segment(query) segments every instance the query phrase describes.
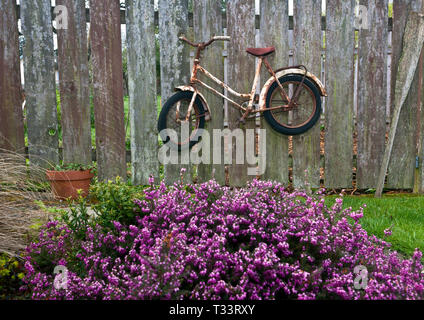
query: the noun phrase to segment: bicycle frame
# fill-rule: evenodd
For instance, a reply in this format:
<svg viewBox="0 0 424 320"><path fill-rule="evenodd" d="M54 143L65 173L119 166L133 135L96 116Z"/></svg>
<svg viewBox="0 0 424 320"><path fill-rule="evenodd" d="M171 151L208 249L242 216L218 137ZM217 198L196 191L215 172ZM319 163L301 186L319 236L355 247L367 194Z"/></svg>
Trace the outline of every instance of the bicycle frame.
<svg viewBox="0 0 424 320"><path fill-rule="evenodd" d="M190 117L195 99L198 93L198 91L195 85L198 84L225 99L238 109L244 112L242 119L243 121L253 109L253 105L255 101L257 85L258 85L260 72L264 63L268 71L274 78L280 86L283 96L289 103L289 105L279 106L267 109L258 109L254 112L262 112L276 109L280 109L284 107L289 108L291 100L283 88L266 58L267 57L258 57L258 61L252 87L250 93L240 93L233 89L228 84L217 78L204 68L200 64L199 54L196 54L191 74L190 83L194 90L194 94L189 106L186 117L186 121L188 121ZM232 95L246 100L244 103L240 104L236 102L224 94L218 91L197 78L198 72L202 72L207 77L225 89L229 93ZM248 106L244 107L241 105L248 101Z"/></svg>
<svg viewBox="0 0 424 320"><path fill-rule="evenodd" d="M243 116L240 120L242 123L248 116L252 112L261 114L266 111L281 109L288 111L297 106L296 102L305 78L311 79L317 86L320 89L322 97L327 95L323 86L317 77L307 71L306 67L302 65L292 66L278 69L275 73L265 56L257 56L258 61L252 87L250 93L240 93L233 89L227 84L213 75L200 65L200 56L202 51L215 40L229 40L228 36L214 36L209 41L196 44L181 36L179 39L186 42L192 46L197 48L190 79L190 85L176 88L183 91L188 90L193 91L194 93L189 105L185 119L185 121L189 121L192 112L195 99L198 95L205 103L208 110L207 102L201 93L197 89L196 84L202 86L217 95L227 100L233 106L243 112ZM303 76L301 83L294 92L292 98L289 98L278 78L287 72L295 73ZM288 102L288 104L269 108L264 107L264 98L270 86L275 80L280 88L279 91L282 99ZM202 72L207 77L217 84L224 88L229 94L246 100L241 104L237 103L226 95L213 88L197 78L198 72ZM259 80L259 76L263 64L272 76L264 85L259 96L255 94ZM176 110L176 118L179 119L180 109L180 103L178 103ZM259 102L260 107L253 110L254 102ZM247 107L242 106L248 101Z"/></svg>

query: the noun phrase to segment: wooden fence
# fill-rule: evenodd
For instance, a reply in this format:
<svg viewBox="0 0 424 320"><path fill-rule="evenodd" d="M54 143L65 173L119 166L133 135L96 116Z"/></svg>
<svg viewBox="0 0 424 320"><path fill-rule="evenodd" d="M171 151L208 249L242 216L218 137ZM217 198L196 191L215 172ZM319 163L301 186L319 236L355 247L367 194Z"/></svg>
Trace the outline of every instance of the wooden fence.
<svg viewBox="0 0 424 320"><path fill-rule="evenodd" d="M126 175L126 160L120 24L126 24L130 112L131 144L130 158L133 183L147 185L149 175L160 176L156 122L158 89L163 102L172 95L174 87L188 82L192 57L189 47L178 40L177 36L183 33L197 41L207 40L211 35L230 35L232 40L227 44L217 43L207 49L203 61L206 68L240 91L248 92L253 79L255 59L244 51L247 47L274 45L277 49L270 62L275 68L293 64L304 64L324 81L328 92L322 122L301 136L289 137L277 134L263 120L247 124L247 129L260 125L266 129L267 168L261 178L275 180L298 187L355 188L362 189L375 188L384 149L398 62L402 51L402 37L409 12L421 10L423 0L395 0L393 6L393 16L389 17L388 0L360 0L367 11L368 27L355 30L355 0L326 0L326 13L322 15L321 0L293 0L293 16L289 16L287 0L260 0L260 15L255 15L255 0L227 0L225 11L220 0L197 0L189 7L189 0L159 0L156 12L153 0L126 0L126 9L120 8L118 0L90 0L90 9L85 7L85 0L57 0L55 4L65 6L68 14L68 29L57 29L58 50L57 59L60 82L62 148L59 148L59 129L56 98L52 19L54 15L49 0L22 0L18 7L15 0L0 0L0 147L17 151L25 150L23 113L21 107L23 98L19 68L18 18L26 41L23 52L25 82L26 120L29 160L37 164L58 163L60 154L65 162L89 163L91 159L90 96L93 96L96 136L96 157L100 179ZM421 104L423 63L421 59L407 102L402 111L387 177L387 188L424 190L424 147L417 143L423 134ZM247 164L217 165L164 165L164 180L169 184L179 180L181 167L187 168L186 181L196 174L198 182L214 177L218 182L240 187L253 177L247 175ZM212 121L207 124L208 130L232 127L234 120L240 117L239 113L215 96L205 93L212 110ZM160 59L155 58L155 38L159 40ZM160 63L160 88L157 87L156 63ZM86 21L90 21L90 34L87 38ZM90 84L90 67L93 75Z"/></svg>

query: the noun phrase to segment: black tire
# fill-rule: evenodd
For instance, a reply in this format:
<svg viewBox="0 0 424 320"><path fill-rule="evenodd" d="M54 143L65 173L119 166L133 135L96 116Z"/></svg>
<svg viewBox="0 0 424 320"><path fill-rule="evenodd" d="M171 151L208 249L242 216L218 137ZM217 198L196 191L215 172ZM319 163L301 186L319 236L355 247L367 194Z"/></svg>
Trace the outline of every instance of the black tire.
<svg viewBox="0 0 424 320"><path fill-rule="evenodd" d="M311 128L316 124L320 117L321 111L321 96L318 88L312 81L305 77L302 89L306 91L305 93L310 96L311 101L315 100L315 107L311 113L310 117L305 122L298 126L291 127L289 124L285 124L280 122L276 120L273 114L273 111L265 111L264 116L266 120L270 125L273 129L280 133L287 135L297 135L301 134L305 132ZM280 83L283 85L288 82L293 83L301 83L303 76L295 74L290 74L279 78ZM274 91L278 89L278 84L275 80L270 87L267 93L266 100L266 108L270 108L271 104L271 99L274 93ZM305 84L310 91L305 90Z"/></svg>
<svg viewBox="0 0 424 320"><path fill-rule="evenodd" d="M178 91L166 101L160 113L158 121L158 132L161 133L161 138L164 144L167 143L171 148L176 148L180 151L184 147L192 148L195 144L199 142L201 137L201 130L198 129L203 129L205 124L205 109L201 100L198 95L193 106L194 113L198 121L195 125L192 134L190 134L190 139L189 143L185 143L170 141L170 137L162 130L168 129L172 129L178 132L178 128L174 127L179 125L173 124L172 122L173 126L170 125L171 118L175 118L175 114L171 111L176 103L185 101L185 105L190 102L192 98L194 93L191 91ZM185 117L187 111L181 113L179 118L182 119Z"/></svg>

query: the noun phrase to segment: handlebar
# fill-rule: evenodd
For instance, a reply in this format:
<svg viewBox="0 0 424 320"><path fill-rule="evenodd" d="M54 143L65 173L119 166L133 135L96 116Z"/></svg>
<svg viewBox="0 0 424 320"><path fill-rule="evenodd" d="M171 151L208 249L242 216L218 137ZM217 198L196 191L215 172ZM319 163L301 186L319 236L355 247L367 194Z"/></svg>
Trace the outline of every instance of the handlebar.
<svg viewBox="0 0 424 320"><path fill-rule="evenodd" d="M205 42L198 43L194 43L186 38L183 34L182 36L179 37L179 40L183 41L194 47L201 48L199 49L204 49L204 48L212 43L217 40L228 41L230 41L231 37L229 36L213 36L209 41Z"/></svg>

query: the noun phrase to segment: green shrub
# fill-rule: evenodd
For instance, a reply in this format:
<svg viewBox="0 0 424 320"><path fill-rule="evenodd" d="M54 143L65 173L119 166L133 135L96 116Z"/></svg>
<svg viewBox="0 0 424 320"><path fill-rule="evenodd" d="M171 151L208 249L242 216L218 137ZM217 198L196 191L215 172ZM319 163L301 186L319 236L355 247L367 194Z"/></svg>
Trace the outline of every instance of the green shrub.
<svg viewBox="0 0 424 320"><path fill-rule="evenodd" d="M93 201L92 208L96 215L95 219L97 223L108 230L113 229L113 221L117 221L124 224L128 225L136 223L135 217L140 214L140 209L134 204L134 200L137 199L144 198L143 186L134 186L129 182L124 182L119 176L115 181L101 182L94 183L90 188L90 195Z"/></svg>
<svg viewBox="0 0 424 320"><path fill-rule="evenodd" d="M62 164L57 164L53 166L52 165L52 170L59 171L81 171L90 170L95 173L96 167L95 165L87 165L76 163L64 163Z"/></svg>
<svg viewBox="0 0 424 320"><path fill-rule="evenodd" d="M2 253L0 253L0 300L9 299L16 299L23 294L19 290L22 284L22 280L24 277L24 266L15 258Z"/></svg>
<svg viewBox="0 0 424 320"><path fill-rule="evenodd" d="M81 196L76 200L68 200L68 209L46 208L42 203L38 205L47 212L56 212L57 220L62 222L73 232L76 239L81 240L85 240L88 229L93 228L97 225L102 227L105 232L115 229L113 222L115 221L126 225L137 224L136 217L141 215L141 209L134 203L134 199L144 199L143 186L134 186L129 182L124 182L119 176L115 181L101 182L94 182L90 187L90 193L88 199Z"/></svg>
<svg viewBox="0 0 424 320"><path fill-rule="evenodd" d="M87 230L87 228L94 225L94 217L91 217L88 211L89 210L88 203L85 197L82 196L80 190L78 190L79 197L76 201L68 200L69 210L64 210L61 215L60 218L75 234L77 238L83 240L85 237Z"/></svg>

